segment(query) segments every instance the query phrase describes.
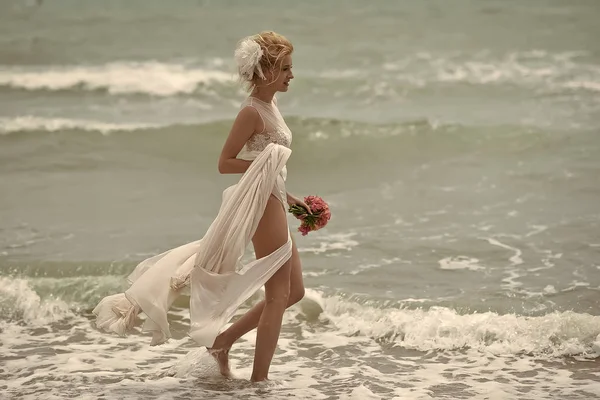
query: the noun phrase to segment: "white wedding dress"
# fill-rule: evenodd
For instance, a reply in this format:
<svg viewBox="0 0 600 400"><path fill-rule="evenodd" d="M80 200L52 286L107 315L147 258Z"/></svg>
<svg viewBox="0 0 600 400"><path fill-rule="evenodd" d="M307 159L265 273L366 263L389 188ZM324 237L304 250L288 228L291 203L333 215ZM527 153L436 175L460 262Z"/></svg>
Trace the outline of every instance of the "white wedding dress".
<svg viewBox="0 0 600 400"><path fill-rule="evenodd" d="M238 183L224 190L220 210L202 239L183 245L142 261L127 278L131 285L125 292L105 297L92 311L96 316L96 325L99 329L123 335L132 329L137 315L142 311L147 317L141 329L153 333L151 345L161 344L171 337L167 314L174 300L183 293L190 293L190 337L200 345L211 347L220 330L231 319L237 308L262 286L291 257L292 245L290 235L284 245L269 255L244 265L241 260L248 245L251 241L271 194L286 205L286 163L290 155L291 133L278 110L275 98L270 104L249 96L243 103L242 107L254 107L262 118L265 128L263 132L253 134L244 146L237 158L253 161Z"/></svg>

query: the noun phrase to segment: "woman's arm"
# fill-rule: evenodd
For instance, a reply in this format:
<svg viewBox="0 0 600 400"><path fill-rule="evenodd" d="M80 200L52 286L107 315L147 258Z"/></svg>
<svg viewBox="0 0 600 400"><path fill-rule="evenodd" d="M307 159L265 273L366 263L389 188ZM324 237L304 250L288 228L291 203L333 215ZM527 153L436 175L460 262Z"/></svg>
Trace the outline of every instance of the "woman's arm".
<svg viewBox="0 0 600 400"><path fill-rule="evenodd" d="M218 163L218 169L221 174L245 173L250 165L251 161L237 159L236 157L252 134L257 131L262 131L262 121L256 109L248 106L243 108L238 114L234 122L220 155Z"/></svg>

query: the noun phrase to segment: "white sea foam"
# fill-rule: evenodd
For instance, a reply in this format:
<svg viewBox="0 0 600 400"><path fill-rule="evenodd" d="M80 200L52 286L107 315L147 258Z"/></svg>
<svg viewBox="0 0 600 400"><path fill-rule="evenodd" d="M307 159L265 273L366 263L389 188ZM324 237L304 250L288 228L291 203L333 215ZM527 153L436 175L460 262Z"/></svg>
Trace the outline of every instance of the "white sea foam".
<svg viewBox="0 0 600 400"><path fill-rule="evenodd" d="M43 299L31 288L29 281L20 278L12 279L8 277L0 277L0 319L5 320L21 321L30 326L42 326L74 315L70 309L69 305L62 300L53 298Z"/></svg>
<svg viewBox="0 0 600 400"><path fill-rule="evenodd" d="M174 63L150 62L115 62L102 65L27 67L0 68L0 86L31 90L45 90L54 91L78 88L84 90L105 90L112 94L132 94L137 93L158 96L168 96L193 93L199 85L205 85L215 83L230 83L234 81L234 75L221 70L201 68Z"/></svg>
<svg viewBox="0 0 600 400"><path fill-rule="evenodd" d="M374 393L365 386L361 385L352 390L348 395L342 395L339 400L379 400L384 398Z"/></svg>
<svg viewBox="0 0 600 400"><path fill-rule="evenodd" d="M512 265L519 265L523 263L523 259L521 258L522 254L521 250L515 247L510 246L492 238L485 238L490 244L504 248L510 250L514 252L514 255L509 258L509 262L510 261Z"/></svg>
<svg viewBox="0 0 600 400"><path fill-rule="evenodd" d="M564 88L575 89L583 89L595 92L600 92L600 81L589 81L579 80L575 80L573 81L569 81L563 84Z"/></svg>
<svg viewBox="0 0 600 400"><path fill-rule="evenodd" d="M350 233L344 233L325 235L319 238L319 247L314 246L300 247L299 252L309 252L317 254L339 251L348 251L359 244L356 240L352 239L357 233L352 232Z"/></svg>
<svg viewBox="0 0 600 400"><path fill-rule="evenodd" d="M600 316L570 312L556 312L537 317L528 317L511 314L500 315L493 312L470 314L459 314L455 310L444 307L432 307L426 310L416 309L377 308L346 301L336 297L323 297L319 292L309 291L309 296L323 308L323 318L331 320L343 334L359 334L378 339L387 339L403 347L424 351L439 350L453 350L465 348L475 349L486 353L498 355L514 355L522 353L542 355L558 356L584 354L594 357L600 356L596 351L594 339L600 334Z"/></svg>
<svg viewBox="0 0 600 400"><path fill-rule="evenodd" d="M358 265L357 269L350 271L349 274L356 275L368 270L390 265L402 262L400 258L395 257L390 259L381 259L380 261L373 263L366 263Z"/></svg>
<svg viewBox="0 0 600 400"><path fill-rule="evenodd" d="M475 258L471 258L466 256L456 256L454 257L449 257L439 260L440 268L446 270L460 270L464 269L474 271L486 269L484 267L478 264L479 260Z"/></svg>
<svg viewBox="0 0 600 400"><path fill-rule="evenodd" d="M409 83L419 87L425 86L432 82L465 83L484 85L508 83L513 84L554 89L577 89L595 92L600 91L600 68L596 65L580 63L575 57L582 55L571 52L565 53L548 53L544 51L535 50L524 52L510 52L503 55L495 55L484 52L477 54L465 54L459 53L442 56L426 53L421 53L410 55L403 59L385 63L382 67L384 73L393 73L395 78Z"/></svg>
<svg viewBox="0 0 600 400"><path fill-rule="evenodd" d="M162 126L156 125L137 123L109 123L97 121L80 119L56 118L49 118L26 115L11 118L7 117L0 117L0 133L6 134L15 132L34 131L45 131L52 132L71 129L75 129L100 132L105 134L117 131L132 131L140 129L155 128Z"/></svg>
<svg viewBox="0 0 600 400"><path fill-rule="evenodd" d="M244 398L252 400L265 398L342 399L428 399L432 397L463 398L491 398L550 399L558 393L565 398L593 398L600 395L591 365L586 371L584 364L571 372L564 363L554 363L547 357L542 361L520 353L551 345L559 349L558 354L576 354L586 341L590 352L600 353L599 317L570 313L550 314L547 319L497 315L492 313L461 316L447 309L433 309L426 311L379 309L324 296L319 292L309 290L306 299L286 312L283 328L267 384L253 385L248 382L252 369L256 331L251 331L239 340L230 353L234 379L225 380L218 375L214 361L177 328L172 331L179 337L160 346L152 347L138 334L120 337L99 332L84 317L72 317L71 325L55 330L33 331L27 325L7 324L8 329L0 329L0 351L5 379L5 390L11 398L35 399L60 398L66 393L78 398L167 399L208 397L217 399ZM320 319L334 322L322 324L311 318L302 318L312 305L322 305ZM403 319L404 338L393 340L389 332L399 327ZM424 352L406 352L402 348L417 348ZM396 346L380 345L388 339ZM437 348L445 348L443 352L430 351ZM172 314L179 316L186 312L180 311Z"/></svg>

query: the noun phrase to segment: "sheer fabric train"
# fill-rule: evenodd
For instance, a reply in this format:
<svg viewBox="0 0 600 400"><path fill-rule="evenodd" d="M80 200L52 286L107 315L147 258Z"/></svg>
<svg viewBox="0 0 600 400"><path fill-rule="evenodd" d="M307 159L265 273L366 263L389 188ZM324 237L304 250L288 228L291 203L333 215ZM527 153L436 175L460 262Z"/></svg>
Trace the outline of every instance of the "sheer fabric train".
<svg viewBox="0 0 600 400"><path fill-rule="evenodd" d="M141 329L152 333L151 345L161 344L171 337L167 314L174 300L189 289L190 299L190 337L200 345L211 347L221 328L231 319L237 308L255 292L291 257L292 243L289 235L286 243L270 255L243 265L241 259L255 232L271 193L286 207L286 164L292 150L282 144L269 142L261 150L246 145L238 157L253 161L238 183L224 190L220 210L202 239L183 245L142 261L127 278L131 285L124 293L107 296L95 307L96 325L99 329L123 335L132 329L137 315L142 311L147 317ZM265 122L265 131L280 134L288 128L268 126L264 111L261 116Z"/></svg>

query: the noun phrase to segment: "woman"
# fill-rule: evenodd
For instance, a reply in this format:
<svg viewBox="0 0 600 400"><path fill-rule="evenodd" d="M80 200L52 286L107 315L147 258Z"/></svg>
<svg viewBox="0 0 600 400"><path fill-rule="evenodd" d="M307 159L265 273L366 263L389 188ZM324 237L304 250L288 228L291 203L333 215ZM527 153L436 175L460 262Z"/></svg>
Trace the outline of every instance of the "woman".
<svg viewBox="0 0 600 400"><path fill-rule="evenodd" d="M222 150L218 165L219 171L224 174L237 173L243 174L239 182L223 191L223 201L218 214L203 238L145 260L138 265L129 277L132 286L125 292L104 298L93 311L97 315L96 325L101 329L122 334L132 329L137 315L142 311L147 317L142 329L153 333L152 345L164 343L170 336L167 312L174 300L187 287L190 291L191 337L200 344L206 346L217 361L222 375L229 376L228 352L235 341L254 328L258 327L253 372L251 378L254 382L266 380L279 337L284 310L304 297L301 265L297 249L288 229L285 207L296 203L310 211L306 203L285 191L286 163L290 155L291 133L278 110L275 93L287 91L293 77L291 56L294 46L284 37L274 32L263 32L240 41L235 53L240 78L250 90L250 96L244 101ZM226 330L219 333L238 307L264 284L266 299L256 305ZM240 260L250 240L254 246L256 261L241 266Z"/></svg>

